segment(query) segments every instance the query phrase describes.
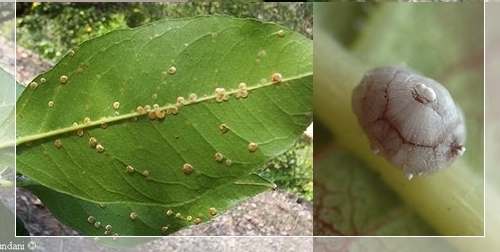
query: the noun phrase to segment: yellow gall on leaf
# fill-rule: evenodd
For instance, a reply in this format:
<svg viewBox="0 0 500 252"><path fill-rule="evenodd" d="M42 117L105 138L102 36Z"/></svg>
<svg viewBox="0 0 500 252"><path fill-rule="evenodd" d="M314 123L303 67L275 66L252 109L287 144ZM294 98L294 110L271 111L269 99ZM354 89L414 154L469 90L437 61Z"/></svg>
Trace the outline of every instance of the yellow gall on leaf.
<svg viewBox="0 0 500 252"><path fill-rule="evenodd" d="M223 159L224 158L222 154L218 152L216 153L215 154L215 160L219 162L221 162Z"/></svg>
<svg viewBox="0 0 500 252"><path fill-rule="evenodd" d="M246 83L242 82L240 84L239 82L238 89L241 90L246 90L247 88L247 87Z"/></svg>
<svg viewBox="0 0 500 252"><path fill-rule="evenodd" d="M280 83L282 79L282 75L279 73L274 73L272 76L271 80L273 84L275 84Z"/></svg>
<svg viewBox="0 0 500 252"><path fill-rule="evenodd" d="M89 146L92 148L96 148L97 144L97 139L93 137L90 137L89 140Z"/></svg>
<svg viewBox="0 0 500 252"><path fill-rule="evenodd" d="M174 114L174 115L178 113L178 107L176 106L169 106L168 108L167 106L166 113L169 114Z"/></svg>
<svg viewBox="0 0 500 252"><path fill-rule="evenodd" d="M69 78L67 78L69 77L65 75L61 75L59 79L60 83L62 84L66 84Z"/></svg>
<svg viewBox="0 0 500 252"><path fill-rule="evenodd" d="M176 69L173 65L172 67L170 67L167 71L168 74L173 75L176 73Z"/></svg>
<svg viewBox="0 0 500 252"><path fill-rule="evenodd" d="M215 216L217 214L217 210L213 207L209 208L209 211L210 215Z"/></svg>
<svg viewBox="0 0 500 252"><path fill-rule="evenodd" d="M156 117L159 119L163 119L165 117L166 113L166 111L164 110L157 110L156 112L155 110Z"/></svg>
<svg viewBox="0 0 500 252"><path fill-rule="evenodd" d="M76 131L76 135L80 137L82 137L84 134L84 130L82 129L77 129Z"/></svg>
<svg viewBox="0 0 500 252"><path fill-rule="evenodd" d="M30 89L35 90L36 90L36 89L38 86L39 85L35 82L31 82L29 85Z"/></svg>
<svg viewBox="0 0 500 252"><path fill-rule="evenodd" d="M130 174L134 172L135 170L132 166L128 165L127 164L125 171Z"/></svg>
<svg viewBox="0 0 500 252"><path fill-rule="evenodd" d="M54 141L54 146L58 149L60 149L62 147L62 143L61 140L57 139Z"/></svg>
<svg viewBox="0 0 500 252"><path fill-rule="evenodd" d="M195 93L191 93L190 95L189 93L188 100L191 102L196 102L197 100L197 95Z"/></svg>
<svg viewBox="0 0 500 252"><path fill-rule="evenodd" d="M250 144L249 142L248 149L250 152L254 152L258 149L258 145L255 143L251 142Z"/></svg>
<svg viewBox="0 0 500 252"><path fill-rule="evenodd" d="M102 145L98 144L97 143L96 147L95 147L98 153L101 153L105 151L105 149Z"/></svg>
<svg viewBox="0 0 500 252"><path fill-rule="evenodd" d="M277 34L279 37L284 37L286 33L285 32L285 31L281 29L281 30L278 31Z"/></svg>
<svg viewBox="0 0 500 252"><path fill-rule="evenodd" d="M129 216L131 220L136 220L137 218L137 214L135 212L131 212Z"/></svg>
<svg viewBox="0 0 500 252"><path fill-rule="evenodd" d="M155 120L157 118L156 113L155 111L151 111L148 113L148 117L152 120Z"/></svg>
<svg viewBox="0 0 500 252"><path fill-rule="evenodd" d="M84 118L84 124L90 124L91 123L91 119L89 117L85 117L87 118Z"/></svg>
<svg viewBox="0 0 500 252"><path fill-rule="evenodd" d="M177 100L176 105L179 106L181 106L185 104L185 100L184 97L180 96L177 98Z"/></svg>
<svg viewBox="0 0 500 252"><path fill-rule="evenodd" d="M193 222L197 225L201 223L201 218L195 218Z"/></svg>
<svg viewBox="0 0 500 252"><path fill-rule="evenodd" d="M113 107L115 110L119 109L120 105L120 102L117 101L113 103Z"/></svg>
<svg viewBox="0 0 500 252"><path fill-rule="evenodd" d="M161 233L165 233L164 234L168 232L168 227L167 226L163 226L161 230L163 232Z"/></svg>
<svg viewBox="0 0 500 252"><path fill-rule="evenodd" d="M188 163L185 163L183 166L182 171L183 169L184 174L189 175L194 171L194 169L192 165Z"/></svg>
<svg viewBox="0 0 500 252"><path fill-rule="evenodd" d="M222 133L226 133L229 129L227 125L225 124L221 124L219 125L219 129Z"/></svg>

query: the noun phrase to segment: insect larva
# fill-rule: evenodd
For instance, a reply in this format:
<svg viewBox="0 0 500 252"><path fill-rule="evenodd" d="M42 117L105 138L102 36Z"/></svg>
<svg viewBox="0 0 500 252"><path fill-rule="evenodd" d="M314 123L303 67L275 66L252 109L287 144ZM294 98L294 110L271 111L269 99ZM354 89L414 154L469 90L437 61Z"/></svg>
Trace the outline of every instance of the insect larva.
<svg viewBox="0 0 500 252"><path fill-rule="evenodd" d="M405 176L410 179L415 175L423 176L444 169L465 152L466 131L462 111L454 102L448 91L440 84L434 80L421 76L415 72L402 66L390 66L373 69L367 72L359 85L355 88L352 98L352 106L360 124L369 139L374 152L379 153L404 172Z"/></svg>

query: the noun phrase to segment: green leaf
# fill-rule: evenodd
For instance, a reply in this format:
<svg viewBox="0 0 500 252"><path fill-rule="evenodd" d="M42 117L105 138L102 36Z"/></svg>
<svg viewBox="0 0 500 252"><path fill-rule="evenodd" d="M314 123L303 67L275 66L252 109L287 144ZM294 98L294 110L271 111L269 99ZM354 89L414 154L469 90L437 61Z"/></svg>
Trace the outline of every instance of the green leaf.
<svg viewBox="0 0 500 252"><path fill-rule="evenodd" d="M72 50L51 70L36 77L17 102L17 170L37 183L49 189L34 190L49 203L52 212L57 213L69 224L71 217L79 221L70 222L88 235L102 235L104 230L97 230L86 222L90 213L105 219L101 222L114 226L113 231L121 235L137 235L141 234L162 235L161 226L169 226L169 233L193 223L196 218L206 221L212 217L208 210L213 207L220 214L241 200L273 187L273 184L253 174L259 165L287 150L298 138L312 120L312 41L284 27L251 19L239 19L223 16L202 16L196 18L165 20L134 29L119 30L89 41ZM57 198L74 197L74 211L78 211L78 215L67 216L66 205L57 204ZM133 223L129 216L134 210L146 223L136 230L126 227L125 222ZM161 119L150 119L149 115L154 115L177 110ZM216 88L224 88L227 101L215 94ZM182 215L177 219L166 215L167 209ZM89 147L90 137L95 138L101 147ZM281 82L274 84L271 77L277 73L281 74ZM255 152L248 150L252 142L258 144ZM99 210L98 203L105 203L107 210ZM187 174L183 168L191 166L194 172ZM136 108L151 106L151 112ZM131 173L126 172L127 165L135 168ZM242 82L246 83L246 90L239 88ZM248 98L236 97L247 92ZM184 104L180 104L178 97L184 97ZM121 216L122 223L112 216ZM226 125L228 130L221 131Z"/></svg>
<svg viewBox="0 0 500 252"><path fill-rule="evenodd" d="M334 145L353 154L353 159L358 159L379 174L379 179L396 193L395 201L401 200L441 235L484 235L483 124L483 48L483 5L474 3L466 3L462 5L446 6L437 4L433 5L383 4L372 5L366 9L368 18L362 22L355 38L351 43L340 45L336 39L337 31L331 30L328 23L315 23L314 65L316 74L315 78L314 105L315 115L334 135ZM361 129L351 108L351 92L360 81L366 70L384 65L403 63L444 84L465 113L468 133L466 154L445 171L409 181L405 179L400 170L392 166L384 159L372 153L366 136ZM328 17L330 8L344 8L344 5L330 6L322 4L315 4L314 14L319 16ZM381 214L390 217L391 212L383 208L384 201L380 200L377 214L371 212L373 208L364 208L367 214L375 217L370 221L375 222ZM326 176L315 177L315 184L320 187L331 183L330 178ZM399 235L406 234L406 229L393 229L391 235ZM330 17L337 22L352 23L358 20L340 20ZM333 227L337 222L331 217L327 222ZM365 197L367 193L359 192L352 197ZM315 149L316 154L330 149ZM315 169L314 174L321 174L325 171ZM323 165L317 169L325 169L333 166ZM349 216L356 216L356 212L349 212ZM318 201L317 205L326 204Z"/></svg>
<svg viewBox="0 0 500 252"><path fill-rule="evenodd" d="M315 157L316 178L327 178L329 183L323 183L320 179L320 183L315 183L315 210L316 222L314 234L320 236L387 236L396 235L415 236L436 235L434 230L400 200L394 192L380 181L376 173L367 170L366 165L357 160L355 156L344 150L334 151L330 148L325 154Z"/></svg>

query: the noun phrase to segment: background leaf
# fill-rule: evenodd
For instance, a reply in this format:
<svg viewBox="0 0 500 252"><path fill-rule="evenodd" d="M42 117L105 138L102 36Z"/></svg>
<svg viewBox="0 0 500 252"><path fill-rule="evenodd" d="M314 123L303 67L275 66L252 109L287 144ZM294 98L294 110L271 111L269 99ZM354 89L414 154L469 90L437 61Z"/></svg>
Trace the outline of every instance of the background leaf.
<svg viewBox="0 0 500 252"><path fill-rule="evenodd" d="M378 174L380 180L398 194L392 200L397 203L400 198L407 206L418 214L441 235L484 235L484 229L483 130L483 44L481 39L483 35L483 4L465 3L460 5L446 6L440 4L418 5L403 4L376 4L357 9L350 5L315 4L315 20L330 20L330 22L315 22L314 64L315 78L314 104L315 116L333 133L334 145L353 153L364 163ZM367 139L359 126L351 107L351 92L361 79L366 70L383 65L395 64L406 62L409 66L444 84L465 113L468 131L467 154L445 171L409 181L405 179L400 170L396 169L384 159L371 153ZM347 39L346 35L331 28L331 22L346 23L344 27L357 22L354 38ZM343 8L354 13L352 21L340 20L328 15L334 8L343 13ZM332 165L321 165L318 169L334 169L339 172L338 176L350 177L349 169L341 169ZM331 178L326 176L315 177L316 190L330 183ZM374 223L381 213L389 217L391 212L381 207L379 215L371 212L371 208L365 208ZM392 229L391 235L406 235L408 230L403 228ZM351 196L355 202L358 197L367 196L362 190L354 190ZM331 151L324 144L322 149L315 146L314 154ZM322 162L327 155L315 157L315 162ZM328 223L334 226L338 223L331 218ZM345 213L349 216L358 216L353 211ZM315 169L314 174L325 173ZM315 197L315 206L321 205L325 202L316 203ZM337 37L346 44L340 44ZM386 202L380 198L380 204Z"/></svg>
<svg viewBox="0 0 500 252"><path fill-rule="evenodd" d="M168 222L172 232L179 226L192 224L187 216L204 221L211 218L209 210L212 206L220 213L240 200L272 187L272 184L251 174L259 164L283 152L293 144L312 120L312 42L284 27L248 19L238 19L222 16L205 16L196 18L161 21L139 28L116 31L75 48L51 70L37 77L19 99L17 105L18 170L40 184L71 196L96 203L139 203L157 207L162 214L157 217L155 233ZM179 107L178 114L167 115L164 119L150 120L146 112L138 113L136 107L157 104L160 111ZM229 101L215 102L215 88L224 88L229 96ZM101 154L88 146L89 137L95 137L105 149ZM248 98L236 99L239 82L246 82ZM180 224L164 213L169 209L181 214ZM195 171L189 175L183 174L183 166L186 162L193 165ZM274 73L281 73L282 82L274 85L271 78ZM249 142L258 143L257 152L249 151ZM229 130L224 134L218 129L221 124L227 125ZM135 168L133 174L127 174L124 168L129 165ZM217 151L225 157L221 162L215 161ZM176 104L180 95L186 98L184 105ZM190 93L197 93L197 101L187 99ZM69 77L65 84L59 83L62 75ZM83 136L74 135L76 130L83 130ZM122 229L117 232L121 235L130 233ZM89 117L92 122L85 124L84 117ZM55 142L63 144L60 148L55 147ZM147 170L149 176L140 175ZM101 235L103 230L93 231ZM80 219L88 220L87 214ZM115 101L121 104L115 108Z"/></svg>
<svg viewBox="0 0 500 252"><path fill-rule="evenodd" d="M8 166L13 167L14 163L14 152L15 120L14 116L15 110L15 99L14 95L15 87L15 82L11 76L2 69L0 67L0 88L2 91L0 94L0 163L0 169L4 170L3 169Z"/></svg>

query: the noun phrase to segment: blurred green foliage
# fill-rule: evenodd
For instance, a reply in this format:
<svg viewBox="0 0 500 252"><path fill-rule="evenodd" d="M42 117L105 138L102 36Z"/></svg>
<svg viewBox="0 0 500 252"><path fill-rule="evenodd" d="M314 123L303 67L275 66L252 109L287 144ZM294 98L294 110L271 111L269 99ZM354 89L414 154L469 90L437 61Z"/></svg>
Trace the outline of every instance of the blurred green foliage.
<svg viewBox="0 0 500 252"><path fill-rule="evenodd" d="M166 18L175 18L188 17L205 14L224 14L244 18L255 18L277 23L290 28L312 39L312 4L292 3L252 3L216 2L165 3L28 3L17 3L17 43L49 60L58 61L71 48L87 40L119 28L136 27L154 21ZM260 175L269 179L277 184L279 188L291 190L297 193L302 197L311 200L313 192L312 179L313 166L312 161L312 142L300 140L295 146L285 153L270 161L259 170Z"/></svg>
<svg viewBox="0 0 500 252"><path fill-rule="evenodd" d="M281 155L266 163L263 167L259 169L259 175L260 175L272 181L280 188L285 188L293 191L302 197L312 202L313 192L313 183L312 179L313 175L313 165L312 161L313 153L313 147L312 140L302 138L293 147Z"/></svg>
<svg viewBox="0 0 500 252"><path fill-rule="evenodd" d="M188 17L205 14L225 14L245 18L255 18L273 22L286 26L312 39L312 4L290 3L247 3L219 2L163 3L48 3L33 2L35 3L17 3L17 40L20 45L33 50L44 58L54 61L59 60L65 53L69 49L88 39L102 35L117 28L136 27L154 21L167 18L175 18Z"/></svg>

